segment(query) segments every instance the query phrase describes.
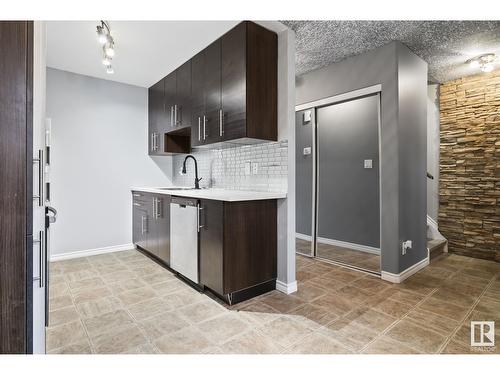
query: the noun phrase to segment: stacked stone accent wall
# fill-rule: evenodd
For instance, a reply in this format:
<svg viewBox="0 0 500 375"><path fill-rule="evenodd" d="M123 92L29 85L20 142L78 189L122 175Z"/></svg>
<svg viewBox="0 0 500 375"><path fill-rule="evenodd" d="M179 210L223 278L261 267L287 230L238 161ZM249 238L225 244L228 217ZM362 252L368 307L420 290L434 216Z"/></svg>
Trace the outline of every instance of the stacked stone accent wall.
<svg viewBox="0 0 500 375"><path fill-rule="evenodd" d="M440 165L439 198L439 229L449 242L449 251L463 255L479 258L500 261L500 78L500 70L487 74L481 74L463 78L445 83L440 86Z"/></svg>

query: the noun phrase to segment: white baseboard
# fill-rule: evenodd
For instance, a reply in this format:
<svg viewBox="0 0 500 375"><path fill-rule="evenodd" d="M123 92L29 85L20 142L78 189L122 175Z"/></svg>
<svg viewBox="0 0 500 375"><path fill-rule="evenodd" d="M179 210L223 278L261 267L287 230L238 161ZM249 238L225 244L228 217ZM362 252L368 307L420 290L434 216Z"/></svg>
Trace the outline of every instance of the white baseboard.
<svg viewBox="0 0 500 375"><path fill-rule="evenodd" d="M322 237L318 237L318 243L327 244L329 245L342 247L363 252L380 255L380 249L374 247L358 244L342 241ZM299 233L296 233L296 238L307 241L311 241L311 236Z"/></svg>
<svg viewBox="0 0 500 375"><path fill-rule="evenodd" d="M70 252L59 254L55 254L50 256L50 261L55 262L64 260L90 256L121 251L135 249L135 245L132 243L127 244L118 245L99 248L77 251Z"/></svg>
<svg viewBox="0 0 500 375"><path fill-rule="evenodd" d="M278 280L276 280L276 290L277 290L286 294L290 294L296 292L297 290L297 281L287 284Z"/></svg>
<svg viewBox="0 0 500 375"><path fill-rule="evenodd" d="M396 274L384 271L381 272L381 279L394 283L400 283L412 275L429 265L429 257L427 257L400 273Z"/></svg>

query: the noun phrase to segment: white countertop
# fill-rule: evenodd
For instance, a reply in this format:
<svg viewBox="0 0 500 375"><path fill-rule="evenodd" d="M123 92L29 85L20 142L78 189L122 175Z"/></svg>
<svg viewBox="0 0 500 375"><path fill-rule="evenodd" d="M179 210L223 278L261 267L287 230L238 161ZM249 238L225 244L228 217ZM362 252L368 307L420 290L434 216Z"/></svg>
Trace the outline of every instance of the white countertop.
<svg viewBox="0 0 500 375"><path fill-rule="evenodd" d="M180 190L169 190L168 188L148 187L132 187L131 191L139 191L158 194L174 195L175 196L188 197L213 200L227 201L231 202L238 201L265 200L270 199L281 199L286 198L286 192L264 192L254 191L236 190L220 189L216 188Z"/></svg>

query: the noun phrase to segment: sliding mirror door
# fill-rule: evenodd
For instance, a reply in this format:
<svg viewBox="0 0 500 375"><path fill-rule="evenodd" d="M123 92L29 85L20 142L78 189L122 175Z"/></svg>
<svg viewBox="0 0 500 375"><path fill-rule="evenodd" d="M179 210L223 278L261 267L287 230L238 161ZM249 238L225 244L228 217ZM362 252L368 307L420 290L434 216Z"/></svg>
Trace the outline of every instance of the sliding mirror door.
<svg viewBox="0 0 500 375"><path fill-rule="evenodd" d="M316 112L317 132L317 194L316 254L317 257L373 272L380 272L380 187L379 164L379 95L375 94L318 108ZM302 176L297 175L297 180Z"/></svg>
<svg viewBox="0 0 500 375"><path fill-rule="evenodd" d="M313 244L312 237L314 232L313 225L313 207L314 175L313 171L314 165L314 147L313 143L314 121L314 109L309 109L296 112L296 252L303 255L313 256Z"/></svg>

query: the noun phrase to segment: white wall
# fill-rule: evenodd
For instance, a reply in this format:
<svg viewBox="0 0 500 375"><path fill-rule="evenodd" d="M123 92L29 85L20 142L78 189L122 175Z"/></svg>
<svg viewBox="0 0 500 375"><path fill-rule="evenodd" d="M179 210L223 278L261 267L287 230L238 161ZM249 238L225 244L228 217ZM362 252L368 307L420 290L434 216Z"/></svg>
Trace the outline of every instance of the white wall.
<svg viewBox="0 0 500 375"><path fill-rule="evenodd" d="M170 186L171 158L166 156L152 158L147 155L147 89L53 69L47 69L47 116L52 120L51 177L51 205L58 210L58 222L51 227L51 256L72 252L112 246L132 244L132 211L130 187L135 186Z"/></svg>
<svg viewBox="0 0 500 375"><path fill-rule="evenodd" d="M439 84L432 84L428 86L427 111L427 171L434 176L434 180L427 179L427 214L437 222L438 213L439 199L438 195L439 191L439 164L440 142L440 124L439 101Z"/></svg>

